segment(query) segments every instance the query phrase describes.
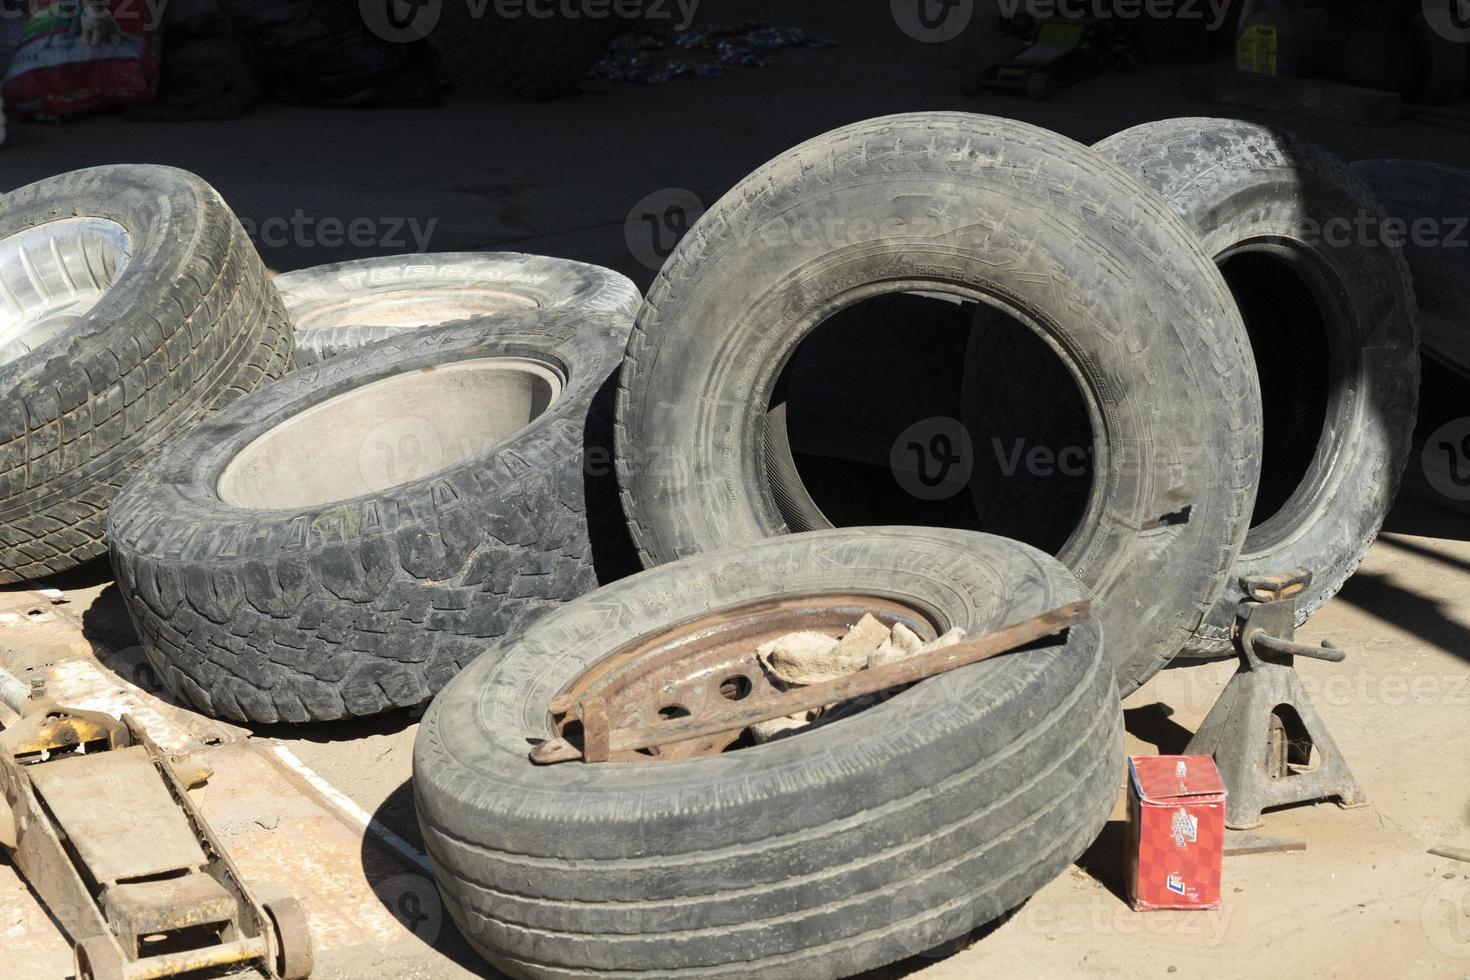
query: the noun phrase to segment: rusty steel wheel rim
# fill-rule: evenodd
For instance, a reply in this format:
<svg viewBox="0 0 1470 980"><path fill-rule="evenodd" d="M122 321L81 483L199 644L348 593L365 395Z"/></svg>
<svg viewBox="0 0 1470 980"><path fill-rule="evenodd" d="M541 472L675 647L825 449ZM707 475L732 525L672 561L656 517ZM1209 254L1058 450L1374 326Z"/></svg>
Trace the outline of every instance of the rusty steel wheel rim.
<svg viewBox="0 0 1470 980"><path fill-rule="evenodd" d="M551 725L561 739L580 745L582 725L574 710L578 700L595 691L606 703L611 727L636 729L728 708L733 704L750 705L780 692L759 663L756 650L762 644L795 631L813 631L839 638L868 613L888 627L902 623L927 642L941 634L944 625L932 614L910 604L882 596L836 593L775 598L734 606L645 635L599 659L570 682L550 704ZM742 731L636 751L612 753L609 762L667 761L713 755L744 747Z"/></svg>

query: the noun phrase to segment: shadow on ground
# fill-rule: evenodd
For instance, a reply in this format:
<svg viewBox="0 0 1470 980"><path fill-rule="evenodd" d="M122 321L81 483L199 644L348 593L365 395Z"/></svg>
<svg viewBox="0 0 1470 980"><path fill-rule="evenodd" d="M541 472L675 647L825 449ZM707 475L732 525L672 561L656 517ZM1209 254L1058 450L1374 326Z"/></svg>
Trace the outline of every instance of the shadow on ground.
<svg viewBox="0 0 1470 980"><path fill-rule="evenodd" d="M500 980L505 976L483 961L470 947L451 920L432 878L426 869L410 864L405 858L402 872L373 879L374 892L382 903L406 929L427 946L456 965L478 976ZM406 843L422 852L424 847L414 814L412 785L405 781L391 793L373 815L374 824L400 837ZM363 856L365 868L380 860L384 849L380 839L371 827L364 839Z"/></svg>

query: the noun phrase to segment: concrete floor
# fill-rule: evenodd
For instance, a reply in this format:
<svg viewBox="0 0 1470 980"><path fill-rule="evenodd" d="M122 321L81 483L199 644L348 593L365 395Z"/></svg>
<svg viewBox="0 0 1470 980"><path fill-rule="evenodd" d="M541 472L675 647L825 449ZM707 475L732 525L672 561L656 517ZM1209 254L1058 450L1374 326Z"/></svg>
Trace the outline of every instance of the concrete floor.
<svg viewBox="0 0 1470 980"><path fill-rule="evenodd" d="M771 67L661 87L592 83L583 95L544 105L454 92L438 111L333 112L268 105L232 123L143 124L108 116L57 127L15 123L0 156L0 191L62 171L107 162L161 162L192 169L215 184L241 215L262 228L273 217L299 230L260 245L269 265L279 271L414 248L410 225L431 231L428 248L532 250L609 265L646 285L653 274L642 213L685 190L707 205L755 166L801 140L862 117L922 109L964 109L1025 119L1090 143L1137 122L1177 115L1239 115L1292 128L1352 159L1404 155L1462 165L1470 158L1470 136L1411 123L1375 128L1266 113L1237 113L1183 99L1173 68L1098 79L1048 102L959 96L943 78L934 49L903 37L881 3L859 13L841 0L811 0L796 7L776 0L707 0L701 18L792 23L840 42L834 50L783 50ZM1350 652L1346 664L1305 663L1301 669L1373 805L1359 810L1307 806L1271 815L1268 832L1307 840L1306 853L1234 858L1227 863L1225 904L1219 912L1134 914L1118 896L1118 822L1071 873L1049 885L1003 924L978 929L973 945L944 959L917 959L880 973L940 979L980 975L1069 976L1470 976L1470 865L1426 854L1437 843L1470 847L1470 758L1462 741L1470 700L1470 521L1408 496L1353 582L1308 626L1306 639L1332 636ZM414 718L400 714L353 724L265 730L393 832L416 844L409 779ZM322 976L462 977L483 970L424 891L411 884L383 900L425 942L417 953L323 963ZM1127 701L1130 752L1176 751L1206 712L1231 669L1224 664L1168 671ZM65 577L74 610L117 667L137 663L134 641L104 565ZM364 246L321 241L326 220L368 219L378 238Z"/></svg>

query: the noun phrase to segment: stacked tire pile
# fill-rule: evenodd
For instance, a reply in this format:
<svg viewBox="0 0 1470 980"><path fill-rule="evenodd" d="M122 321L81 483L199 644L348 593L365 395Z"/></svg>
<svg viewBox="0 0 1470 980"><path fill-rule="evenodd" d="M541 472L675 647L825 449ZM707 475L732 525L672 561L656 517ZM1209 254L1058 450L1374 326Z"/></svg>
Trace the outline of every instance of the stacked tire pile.
<svg viewBox="0 0 1470 980"><path fill-rule="evenodd" d="M1375 229L1388 219L1368 182L1385 183L1292 136L1229 120L1167 120L1116 135L1093 149L1010 120L943 112L869 120L817 138L776 158L732 190L685 236L644 300L622 276L574 262L522 255L466 254L374 259L267 278L233 216L196 178L156 168L88 171L14 192L0 227L8 312L0 324L0 573L8 582L62 569L105 547L147 655L172 694L207 713L249 723L330 721L426 703L413 767L420 825L447 908L474 948L511 976L847 976L939 947L1012 909L1083 854L1109 817L1123 764L1120 699L1177 657L1225 654L1242 576L1306 565L1316 572L1303 619L1351 576L1385 517L1412 445L1419 374L1418 308L1404 249L1325 233L1342 216ZM930 640L957 628L981 635L1085 597L1094 618L1023 650L924 680L847 717L756 744L742 738L715 752L536 766L531 747L575 734L548 708L601 678L777 617L840 631L874 611ZM680 717L653 695L645 722Z"/></svg>

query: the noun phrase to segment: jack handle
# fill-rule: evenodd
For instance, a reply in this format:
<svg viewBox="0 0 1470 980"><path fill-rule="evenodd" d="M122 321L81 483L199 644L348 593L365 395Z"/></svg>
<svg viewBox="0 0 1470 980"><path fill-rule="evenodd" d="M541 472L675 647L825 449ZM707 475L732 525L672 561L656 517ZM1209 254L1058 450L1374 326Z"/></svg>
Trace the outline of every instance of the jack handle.
<svg viewBox="0 0 1470 980"><path fill-rule="evenodd" d="M1345 660L1345 652L1330 640L1323 640L1320 648L1268 635L1261 631L1255 631L1250 638L1252 646L1258 653L1264 651L1280 656L1299 656L1331 662L1341 662Z"/></svg>

